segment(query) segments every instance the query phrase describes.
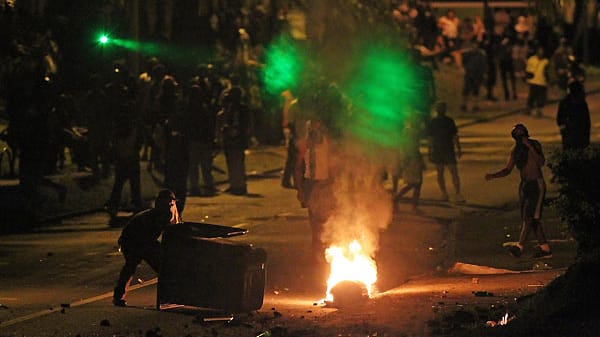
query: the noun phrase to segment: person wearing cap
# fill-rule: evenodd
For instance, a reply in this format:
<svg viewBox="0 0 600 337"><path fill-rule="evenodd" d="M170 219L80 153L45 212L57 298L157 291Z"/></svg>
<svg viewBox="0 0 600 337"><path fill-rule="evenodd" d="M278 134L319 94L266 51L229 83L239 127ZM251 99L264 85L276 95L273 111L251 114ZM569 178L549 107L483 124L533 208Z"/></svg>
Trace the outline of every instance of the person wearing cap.
<svg viewBox="0 0 600 337"><path fill-rule="evenodd" d="M515 142L506 166L497 172L491 173L487 173L484 178L488 181L497 178L508 176L515 166L519 169L521 180L519 187L520 206L521 212L522 222L518 244L514 245L508 246L509 253L514 257L520 257L522 253L529 232L534 231L537 237L539 246L539 250L533 254L533 258L549 258L553 256L549 245L547 241L540 221L541 219L543 202L546 190L546 186L542 171L545 160L541 144L536 140L529 138L528 129L522 124L516 124L511 131L511 135Z"/></svg>
<svg viewBox="0 0 600 337"><path fill-rule="evenodd" d="M125 259L125 264L121 269L117 283L113 293L113 304L116 306L126 306L125 296L130 283L137 267L144 259L156 273L160 266L160 252L161 248L158 240L162 233L167 227L175 224L182 223L182 221L177 210L175 194L171 190L165 189L159 192L156 198L154 207L145 210L138 213L133 216L124 228L118 240L119 247Z"/></svg>

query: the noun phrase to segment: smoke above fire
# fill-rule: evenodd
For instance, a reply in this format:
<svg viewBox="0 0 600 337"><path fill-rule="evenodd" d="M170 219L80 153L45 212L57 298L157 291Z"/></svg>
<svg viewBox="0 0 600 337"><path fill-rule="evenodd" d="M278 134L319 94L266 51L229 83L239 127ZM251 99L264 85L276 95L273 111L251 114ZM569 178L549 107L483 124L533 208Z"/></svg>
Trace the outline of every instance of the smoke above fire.
<svg viewBox="0 0 600 337"><path fill-rule="evenodd" d="M386 228L391 221L392 213L392 204L389 192L385 190L382 181L385 170L385 156L377 156L365 153L359 143L351 142L343 145L337 153L336 177L333 183L333 193L335 200L321 201L327 203L335 202L335 209L325 224L322 239L326 244L335 244L341 246L347 246L355 240L361 243L363 252L373 258L378 248L379 233Z"/></svg>
<svg viewBox="0 0 600 337"><path fill-rule="evenodd" d="M268 91L276 93L288 88L298 100L296 115L302 115L304 120L317 119L325 123L335 143L333 194L326 197L335 200L320 200L315 204L334 210L324 225L322 240L326 245L348 246L354 241L359 242L364 253L373 258L377 252L380 232L391 222L392 212L391 196L383 185L384 174L396 164L396 153L403 142L402 131L405 120L415 114L415 107L421 104L424 79L416 66L414 54L404 38L411 32L403 32L394 22L391 14L382 9L386 2L351 0L312 1L308 0L299 7L290 9L288 16L294 18L290 34L274 40L266 49L266 63L262 76Z"/></svg>

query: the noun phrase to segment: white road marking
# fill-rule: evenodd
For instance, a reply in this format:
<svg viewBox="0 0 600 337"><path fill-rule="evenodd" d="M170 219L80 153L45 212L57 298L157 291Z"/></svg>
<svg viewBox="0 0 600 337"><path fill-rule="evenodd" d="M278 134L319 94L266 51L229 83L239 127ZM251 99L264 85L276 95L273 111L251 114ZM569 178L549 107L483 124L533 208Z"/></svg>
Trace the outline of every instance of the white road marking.
<svg viewBox="0 0 600 337"><path fill-rule="evenodd" d="M54 310L54 307L61 307L60 305L52 306L52 307L51 308L32 313L24 316L18 317L8 321L0 322L0 328L6 327L50 314L60 311L58 310ZM69 304L70 308L76 307L91 303L105 299L113 296L113 291L106 293L77 301ZM147 286L153 285L157 283L157 277L152 279L144 282L144 283L135 285L130 287L128 291L130 292Z"/></svg>

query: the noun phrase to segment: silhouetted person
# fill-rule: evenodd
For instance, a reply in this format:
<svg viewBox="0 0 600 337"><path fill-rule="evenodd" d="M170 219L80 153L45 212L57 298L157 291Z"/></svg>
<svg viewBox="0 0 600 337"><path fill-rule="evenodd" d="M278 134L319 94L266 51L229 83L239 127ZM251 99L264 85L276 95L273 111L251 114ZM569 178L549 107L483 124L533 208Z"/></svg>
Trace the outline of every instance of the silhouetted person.
<svg viewBox="0 0 600 337"><path fill-rule="evenodd" d="M185 118L187 122L187 135L189 139L189 190L192 195L201 195L210 196L215 195L217 191L214 184L214 179L212 174L213 158L213 154L215 146L216 128L216 112L212 104L210 93L207 86L200 85L192 85L186 101L185 110ZM202 174L203 184L203 189L200 188L199 179L199 168Z"/></svg>
<svg viewBox="0 0 600 337"><path fill-rule="evenodd" d="M455 194L454 201L459 202L465 202L461 194L457 165L457 158L461 158L462 154L457 128L453 119L446 115L447 103L441 102L436 105L436 115L431 120L428 125L429 149L429 156L432 163L436 165L438 186L442 195L442 200L445 201L449 200L445 182L444 173L446 166L451 174Z"/></svg>
<svg viewBox="0 0 600 337"><path fill-rule="evenodd" d="M420 150L420 140L422 136L422 131L418 122L418 117L412 116L405 121L405 126L403 130L403 141L400 154L401 154L402 172L404 185L400 187L398 192L394 197L394 204L398 203L399 199L412 190L412 197L411 201L412 207L412 211L419 212L418 208L419 204L421 190L423 179L423 173L425 166Z"/></svg>
<svg viewBox="0 0 600 337"><path fill-rule="evenodd" d="M124 228L118 240L120 250L124 257L125 263L120 272L113 294L113 304L116 306L126 306L125 298L131 281L137 267L142 261L146 261L155 272L158 272L160 267L160 254L161 248L158 240L164 230L169 226L182 222L180 217L177 211L175 195L171 190L160 190L156 198L154 207L142 211L133 216Z"/></svg>
<svg viewBox="0 0 600 337"><path fill-rule="evenodd" d="M122 112L117 118L115 125L113 140L113 151L115 163L115 176L110 198L106 204L107 211L112 218L116 216L120 205L122 190L125 182L129 182L133 207L137 210L143 209L144 205L141 195L140 168L140 160L139 155L142 141L140 128L130 114L126 112Z"/></svg>
<svg viewBox="0 0 600 337"><path fill-rule="evenodd" d="M229 184L228 192L235 195L247 195L247 190L245 164L245 151L248 147L250 132L250 119L248 107L242 103L242 89L234 85L225 95L223 101L223 108L219 113L218 118L219 130L227 165L227 169Z"/></svg>
<svg viewBox="0 0 600 337"><path fill-rule="evenodd" d="M460 62L464 72L463 87L462 95L463 99L463 103L461 105L461 110L466 113L471 107L471 100L473 100L472 111L476 112L480 111L479 102L479 91L484 81L484 75L487 70L486 53L473 42L466 42L466 46L462 50Z"/></svg>
<svg viewBox="0 0 600 337"><path fill-rule="evenodd" d="M296 143L298 154L295 169L295 179L298 199L302 207L308 208L308 218L312 236L311 246L317 261L321 261L324 256L326 245L322 237L325 223L335 210L336 204L335 193L333 189L333 181L338 172L335 166L334 154L336 150L336 143L331 134L331 127L325 118L315 116L306 122L305 136Z"/></svg>
<svg viewBox="0 0 600 337"><path fill-rule="evenodd" d="M539 246L539 250L533 254L533 258L547 258L552 257L550 247L547 241L540 221L541 219L544 199L546 190L546 184L542 172L542 168L545 162L545 158L543 152L541 144L536 140L530 139L527 128L522 124L516 124L511 131L511 135L515 142L506 166L497 172L485 174L485 179L489 181L493 179L508 176L512 171L515 166L519 169L521 180L519 187L519 194L522 223L518 244L508 247L509 253L515 257L520 257L527 239L528 234L533 230L536 234Z"/></svg>
<svg viewBox="0 0 600 337"><path fill-rule="evenodd" d="M517 99L516 84L516 77L515 66L513 56L513 47L514 43L508 34L505 34L499 44L499 53L498 58L499 70L503 88L505 101L509 101L512 97L513 101Z"/></svg>
<svg viewBox="0 0 600 337"><path fill-rule="evenodd" d="M549 61L545 54L544 48L538 47L535 54L528 58L526 68L527 82L529 86L529 92L527 102L527 114L531 115L534 108L536 108L536 117L542 117L542 110L546 103L547 98L548 76L548 69Z"/></svg>
<svg viewBox="0 0 600 337"><path fill-rule="evenodd" d="M86 116L88 132L89 150L89 162L94 176L107 178L109 174L111 166L110 145L110 130L112 130L112 120L108 114L107 96L103 88L100 76L95 74L90 77L90 82L91 88L86 94L83 100L83 105Z"/></svg>
<svg viewBox="0 0 600 337"><path fill-rule="evenodd" d="M297 99L295 99L290 91L286 90L281 94L285 100L282 109L282 113L283 117L282 122L283 132L285 140L285 145L287 150L283 173L282 175L281 186L285 188L294 188L295 184L293 181L295 163L297 159L296 142L296 137L297 135L294 115L294 111L296 108Z"/></svg>
<svg viewBox="0 0 600 337"><path fill-rule="evenodd" d="M187 184L189 168L189 141L187 133L187 121L185 118L183 109L178 109L168 120L166 124L165 170L165 187L171 189L175 194L180 196L177 201L177 207L179 214L183 214L187 192Z"/></svg>
<svg viewBox="0 0 600 337"><path fill-rule="evenodd" d="M49 113L54 90L53 83L44 76L44 68L40 60L33 55L24 56L24 64L11 75L18 76L13 78L14 82L10 81L9 91L15 95L8 97L7 108L10 118L11 130L14 134L19 152L19 184L29 205L27 209L34 212L40 204L40 188L44 186L49 187L56 191L59 201L64 202L66 197L67 189L66 187L53 181L46 176L49 163L53 165L56 161L48 161L48 155L55 153L51 141L52 131L48 122Z"/></svg>
<svg viewBox="0 0 600 337"><path fill-rule="evenodd" d="M559 103L556 121L560 131L562 139L562 145L564 150L571 149L582 149L586 147L590 144L590 131L591 125L589 109L585 97L585 91L583 86L580 82L576 81L568 84L568 93Z"/></svg>
<svg viewBox="0 0 600 337"><path fill-rule="evenodd" d="M154 105L156 122L154 126L153 137L153 144L150 161L148 164L148 170L150 171L155 168L164 173L164 169L166 164L165 160L166 142L166 123L169 118L174 115L179 104L179 86L174 77L167 75L162 79L159 92L155 100Z"/></svg>

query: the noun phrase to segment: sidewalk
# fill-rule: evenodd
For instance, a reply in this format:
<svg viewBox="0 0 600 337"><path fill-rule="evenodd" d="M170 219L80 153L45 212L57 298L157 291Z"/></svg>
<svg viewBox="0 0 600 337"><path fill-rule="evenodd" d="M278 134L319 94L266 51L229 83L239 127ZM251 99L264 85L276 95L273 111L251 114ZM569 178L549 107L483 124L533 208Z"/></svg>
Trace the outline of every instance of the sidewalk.
<svg viewBox="0 0 600 337"><path fill-rule="evenodd" d="M53 181L66 186L67 190L66 199L61 203L58 199L58 195L50 188L42 187L41 192L44 202L36 214L29 214L23 209L25 202L20 192L18 179L0 179L0 203L12 206L5 209L0 215L0 234L13 232L23 226L31 226L32 221L37 226L50 225L68 217L101 211L111 192L113 180L113 176L98 181L94 180L90 172L77 172L73 165L68 165L62 173L48 177ZM263 175L278 174L284 161L284 147L258 147L247 151L246 162L248 179L254 179ZM163 176L157 173L150 174L146 168L148 162L142 161L141 170L142 197L150 205L161 186ZM226 188L227 176L221 172L213 171L213 175L218 188ZM126 183L123 189L122 198L122 208L126 210L133 206L127 203L130 199L129 183ZM224 157L221 153L215 159L215 166L224 171L226 167Z"/></svg>

